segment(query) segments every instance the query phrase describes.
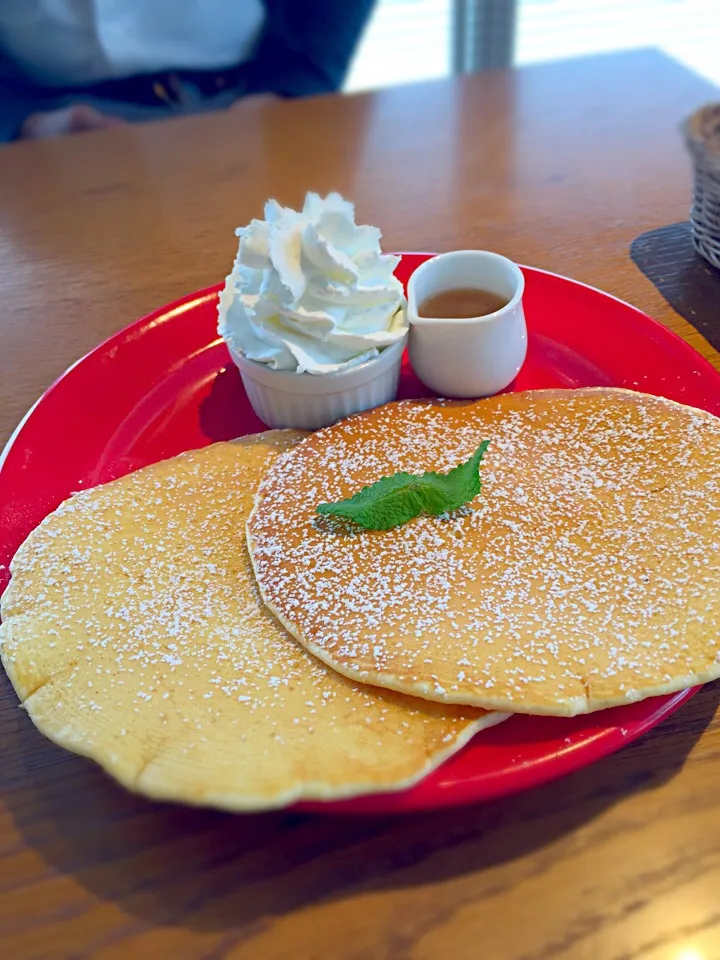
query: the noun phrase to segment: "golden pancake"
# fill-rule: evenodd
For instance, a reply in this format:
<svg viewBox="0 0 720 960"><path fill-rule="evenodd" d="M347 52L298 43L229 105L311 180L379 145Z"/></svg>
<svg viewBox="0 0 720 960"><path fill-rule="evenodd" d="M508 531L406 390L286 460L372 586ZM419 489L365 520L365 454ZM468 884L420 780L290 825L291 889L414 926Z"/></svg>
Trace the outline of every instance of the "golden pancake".
<svg viewBox="0 0 720 960"><path fill-rule="evenodd" d="M94 759L127 787L152 797L243 810L275 807L303 798L339 798L366 792L397 790L415 782L467 742L475 731L502 718L476 709L434 705L349 682L310 656L283 630L259 599L245 545L244 528L258 483L268 464L303 435L289 431L270 433L185 454L72 498L45 520L20 549L12 565L13 579L2 600L2 659L12 683L36 726L59 745Z"/></svg>
<svg viewBox="0 0 720 960"><path fill-rule="evenodd" d="M600 388L527 392L467 403L422 401L389 404L316 433L268 472L248 527L252 561L263 597L285 626L313 653L348 677L434 700L516 712L573 716L673 691L720 676L720 420L705 412L635 392ZM343 500L379 478L398 472L446 471L466 460L486 438L491 443L480 468L482 491L470 504L447 516L422 516L390 531L371 531L314 512L319 502Z"/></svg>

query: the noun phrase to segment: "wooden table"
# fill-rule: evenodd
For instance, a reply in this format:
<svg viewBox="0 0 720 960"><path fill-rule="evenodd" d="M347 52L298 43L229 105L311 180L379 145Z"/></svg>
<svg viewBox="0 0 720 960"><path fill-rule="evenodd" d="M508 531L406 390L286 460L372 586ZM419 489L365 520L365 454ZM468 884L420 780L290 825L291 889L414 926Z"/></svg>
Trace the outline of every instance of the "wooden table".
<svg viewBox="0 0 720 960"><path fill-rule="evenodd" d="M58 750L34 732L3 675L0 703L0 958L29 958L325 960L712 960L720 955L720 726L713 720L720 689L711 685L653 735L593 767L532 793L478 807L396 819L316 818L283 813L249 818L154 805L125 794L90 764ZM307 189L339 190L356 200L360 219L383 226L386 249L490 247L519 260L596 284L662 319L720 367L720 356L672 310L628 258L629 243L641 232L687 218L690 173L676 127L682 117L714 92L703 82L657 53L632 53L340 99L242 106L226 114L0 149L0 443L40 392L69 364L104 337L153 307L222 278L235 254L234 227L259 214L268 195L295 205Z"/></svg>

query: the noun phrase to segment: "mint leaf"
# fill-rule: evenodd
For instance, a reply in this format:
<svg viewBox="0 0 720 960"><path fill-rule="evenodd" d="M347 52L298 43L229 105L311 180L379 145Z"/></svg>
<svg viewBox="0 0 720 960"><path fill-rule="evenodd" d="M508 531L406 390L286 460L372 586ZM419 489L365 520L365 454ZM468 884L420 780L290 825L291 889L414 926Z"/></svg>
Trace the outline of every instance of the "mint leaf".
<svg viewBox="0 0 720 960"><path fill-rule="evenodd" d="M351 498L333 503L322 503L316 509L318 514L348 518L366 529L379 530L388 530L406 523L421 514L439 515L453 510L472 500L480 491L479 465L490 442L485 440L468 460L446 473L428 472L416 476L403 471L384 478L361 490Z"/></svg>

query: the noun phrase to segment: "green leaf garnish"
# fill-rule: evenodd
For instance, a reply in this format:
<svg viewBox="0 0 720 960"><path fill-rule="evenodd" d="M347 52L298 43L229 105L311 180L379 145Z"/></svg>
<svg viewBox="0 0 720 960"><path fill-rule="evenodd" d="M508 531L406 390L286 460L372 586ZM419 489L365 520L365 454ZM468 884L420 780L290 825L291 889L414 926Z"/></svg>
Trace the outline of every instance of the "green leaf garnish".
<svg viewBox="0 0 720 960"><path fill-rule="evenodd" d="M479 466L490 441L483 441L473 455L465 462L446 473L428 472L421 475L413 475L406 472L399 472L367 486L348 499L332 503L322 503L316 509L318 514L331 515L348 519L367 529L378 530L388 530L406 523L421 514L440 515L456 509L473 499L480 492L481 484Z"/></svg>

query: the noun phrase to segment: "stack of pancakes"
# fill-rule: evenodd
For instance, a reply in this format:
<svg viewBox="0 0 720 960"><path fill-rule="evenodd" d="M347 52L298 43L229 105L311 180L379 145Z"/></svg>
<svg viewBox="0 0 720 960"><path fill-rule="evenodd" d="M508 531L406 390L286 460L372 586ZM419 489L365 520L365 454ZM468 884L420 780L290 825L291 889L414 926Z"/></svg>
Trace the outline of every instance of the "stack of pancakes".
<svg viewBox="0 0 720 960"><path fill-rule="evenodd" d="M570 716L681 689L720 676L720 421L702 411L627 390L591 389L513 394L470 403L427 401L391 403L308 436L289 431L271 432L181 455L69 499L34 531L16 555L11 583L2 600L1 652L4 666L34 724L55 742L94 759L127 787L154 797L242 810L276 807L301 799L330 799L405 788L427 774L483 728L515 712ZM481 467L482 493L462 509L440 517L422 516L390 531L368 530L315 513L318 503L342 499L395 472L446 471L466 460L484 439L491 442Z"/></svg>

